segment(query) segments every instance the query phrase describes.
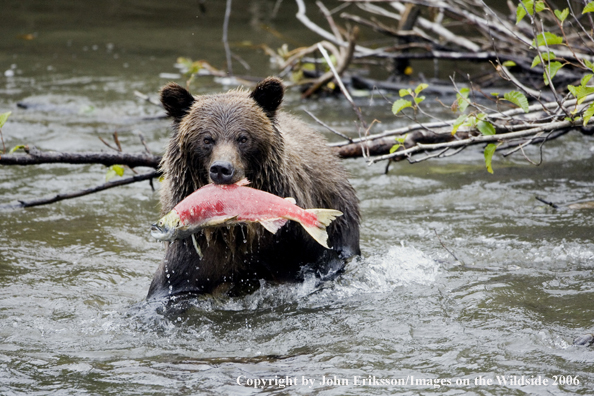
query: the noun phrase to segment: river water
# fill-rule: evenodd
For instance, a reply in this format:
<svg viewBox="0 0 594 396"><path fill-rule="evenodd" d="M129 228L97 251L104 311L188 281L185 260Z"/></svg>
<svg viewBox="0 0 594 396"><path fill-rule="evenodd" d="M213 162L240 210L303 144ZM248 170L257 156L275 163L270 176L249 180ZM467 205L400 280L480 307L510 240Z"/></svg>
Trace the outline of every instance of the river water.
<svg viewBox="0 0 594 396"><path fill-rule="evenodd" d="M494 175L486 172L480 149L467 149L464 156L416 164L394 163L386 176L383 163L368 167L363 159L344 160L362 204L362 256L350 262L343 276L319 286L312 278L295 285L268 285L245 298L196 300L180 312L144 302L151 278L165 250L149 236L149 225L158 218L158 195L144 182L37 208L0 211L0 394L242 395L261 394L359 395L364 394L590 394L594 386L594 348L571 345L574 337L594 331L594 209L571 210L567 204L594 200L594 138L572 133L545 146L543 164L537 167L518 157L494 157ZM97 137L109 140L116 130L125 151L143 151L138 134L143 133L152 152L162 153L169 132L167 120L146 119L161 114L160 109L133 96L134 89L152 95L178 71L172 66L178 56L204 59L221 68L225 57L220 40L224 2L205 2L206 14L201 13L198 1L183 5L153 1L103 2L9 1L3 6L0 51L0 112L13 111L2 133L8 147L31 143L44 150L79 151L109 150ZM317 39L294 21L295 4L282 2L277 18L263 17L276 5L274 1L234 3L230 34L231 48L253 67L248 71L234 61L236 73L259 75L274 74L265 55L247 45L265 42L275 49L289 39L306 45ZM0 167L0 205L96 186L105 181L105 166L42 165L22 167ZM348 130L356 117L342 98L303 102L297 92L288 92L284 109L306 118L305 108L337 128ZM375 131L405 124L389 115L390 106L382 99L358 98L367 118L383 120ZM194 94L231 89L205 76L193 83ZM562 205L556 210L535 200L537 195ZM539 151L530 147L526 154L537 160ZM15 107L20 100L32 106L27 110Z"/></svg>

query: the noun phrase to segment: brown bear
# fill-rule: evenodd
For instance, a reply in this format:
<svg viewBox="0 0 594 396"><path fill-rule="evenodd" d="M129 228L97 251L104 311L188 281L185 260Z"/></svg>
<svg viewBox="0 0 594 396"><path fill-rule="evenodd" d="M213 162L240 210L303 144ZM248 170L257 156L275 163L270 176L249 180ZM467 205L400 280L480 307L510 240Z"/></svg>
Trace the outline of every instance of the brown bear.
<svg viewBox="0 0 594 396"><path fill-rule="evenodd" d="M336 209L344 213L328 226L329 250L320 245L296 223L289 222L274 234L255 224L207 229L196 235L202 256L198 252L190 238L169 243L166 249L165 258L156 271L148 293L148 299L169 296L222 293L241 296L258 288L262 279L271 282L300 281L309 271L322 279L331 277L343 269L346 258L359 254L359 226L360 218L358 200L339 159L327 146L325 140L301 121L279 109L285 92L282 83L278 78L267 78L259 83L252 92L240 89L220 94L193 97L185 88L171 82L161 90L161 101L168 115L173 118L173 132L160 166L164 178L161 189L161 210L164 215L195 190L209 183L230 184L247 177L252 187L283 197L293 197L300 207Z"/></svg>

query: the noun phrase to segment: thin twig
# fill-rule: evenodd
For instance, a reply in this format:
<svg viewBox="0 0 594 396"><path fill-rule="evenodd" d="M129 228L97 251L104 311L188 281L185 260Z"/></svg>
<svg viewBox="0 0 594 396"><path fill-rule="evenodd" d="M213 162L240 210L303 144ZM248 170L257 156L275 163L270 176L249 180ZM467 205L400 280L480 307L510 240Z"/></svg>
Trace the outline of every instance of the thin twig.
<svg viewBox="0 0 594 396"><path fill-rule="evenodd" d="M349 103L350 103L354 110L363 127L367 130L367 125L363 117L359 108L357 107L348 91L342 82L342 81L325 49L318 43L318 48L326 60L343 94Z"/></svg>
<svg viewBox="0 0 594 396"><path fill-rule="evenodd" d="M120 152L122 151L117 149L119 148L114 147L103 139L101 136L98 136L98 137L106 146L115 151Z"/></svg>
<svg viewBox="0 0 594 396"><path fill-rule="evenodd" d="M151 155L152 155L152 153L149 148L146 141L144 135L141 133L143 132L137 131L138 135L141 141L141 142L145 148L146 152Z"/></svg>
<svg viewBox="0 0 594 396"><path fill-rule="evenodd" d="M326 124L317 118L317 117L307 110L304 110L309 116L313 118L316 122L335 134L347 140L351 143L353 142L352 138L351 138L346 135L345 135L331 127Z"/></svg>
<svg viewBox="0 0 594 396"><path fill-rule="evenodd" d="M3 149L2 152L3 154L6 153L6 148L2 133L2 129L0 127L0 138L2 142Z"/></svg>
<svg viewBox="0 0 594 396"><path fill-rule="evenodd" d="M229 20L231 12L232 0L227 0L226 5L226 9L224 18L223 31L223 35L222 40L224 45L226 56L228 75L231 76L233 75L232 66L232 60L231 52L228 41L228 32Z"/></svg>
<svg viewBox="0 0 594 396"><path fill-rule="evenodd" d="M463 264L464 266L464 263L460 260L457 257L453 252L448 249L442 241L436 230L437 229L432 229L434 232L439 241L442 246L449 254L453 256L455 260Z"/></svg>
<svg viewBox="0 0 594 396"><path fill-rule="evenodd" d="M159 107L163 109L163 105L161 103L138 91L134 91L134 95L140 98L149 103Z"/></svg>
<svg viewBox="0 0 594 396"><path fill-rule="evenodd" d="M118 148L118 151L121 152L123 151L120 143L117 131L116 130L113 134L113 137L114 141Z"/></svg>
<svg viewBox="0 0 594 396"><path fill-rule="evenodd" d="M544 199L537 196L536 195L535 199L552 207L556 209L560 208L559 207L559 206L552 202L544 200Z"/></svg>

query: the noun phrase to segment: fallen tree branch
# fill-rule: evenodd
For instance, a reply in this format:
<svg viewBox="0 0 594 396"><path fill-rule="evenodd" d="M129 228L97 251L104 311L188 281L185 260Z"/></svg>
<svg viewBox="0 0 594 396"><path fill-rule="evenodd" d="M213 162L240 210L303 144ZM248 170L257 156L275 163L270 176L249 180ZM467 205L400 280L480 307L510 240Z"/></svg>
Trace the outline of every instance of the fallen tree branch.
<svg viewBox="0 0 594 396"><path fill-rule="evenodd" d="M298 7L298 11L295 17L300 21L309 29L313 31L322 37L326 40L342 47L348 47L349 43L343 40L339 40L331 33L327 31L320 27L309 19L306 15L306 8L303 0L296 0ZM372 51L371 49L357 45L355 47L356 51L364 54Z"/></svg>
<svg viewBox="0 0 594 396"><path fill-rule="evenodd" d="M0 165L31 165L55 163L80 164L101 164L106 166L117 165L126 165L132 168L140 166L158 168L161 158L160 156L152 155L146 153L104 152L71 153L63 152L47 152L41 151L31 145L25 146L26 154L10 154L0 155Z"/></svg>
<svg viewBox="0 0 594 396"><path fill-rule="evenodd" d="M19 200L20 205L16 205L23 208L37 206L54 203L60 201L74 198L95 193L101 191L120 186L134 183L146 180L151 180L156 177L160 177L161 173L159 170L146 173L106 183L99 186L75 192L71 193L61 194L56 195L50 198L45 198L29 201L23 201Z"/></svg>
<svg viewBox="0 0 594 396"><path fill-rule="evenodd" d="M558 130L568 128L573 128L575 123L571 121L560 121L558 122L552 122L535 128L531 128L523 131L492 135L471 136L465 139L441 143L429 144L417 143L411 147L403 150L398 150L393 153L380 156L375 158L369 159L368 163L372 164L379 161L393 159L397 157L406 157L418 152L425 151L431 151L448 147L453 148L502 141L530 136L545 131Z"/></svg>
<svg viewBox="0 0 594 396"><path fill-rule="evenodd" d="M330 143L329 146L334 147L339 147L348 146L352 144L358 144L388 137L403 135L421 129L433 129L446 127L450 127L450 131L455 120L449 120L447 121L438 121L430 123L420 124L416 123L404 127L388 130L378 134L373 134L363 138L356 138L352 139L352 143L347 141L343 142ZM514 120L514 117L525 113L522 109L518 108L496 113L489 114L489 119L500 120ZM556 113L559 109L557 102L550 102L543 105L539 104L532 105L528 107L528 114L539 113L546 110ZM569 108L577 105L577 99L564 101L565 108ZM594 102L594 94L586 97L582 102L582 106ZM522 126L508 126L511 131ZM349 152L349 149L344 150ZM395 140L391 139L393 143Z"/></svg>

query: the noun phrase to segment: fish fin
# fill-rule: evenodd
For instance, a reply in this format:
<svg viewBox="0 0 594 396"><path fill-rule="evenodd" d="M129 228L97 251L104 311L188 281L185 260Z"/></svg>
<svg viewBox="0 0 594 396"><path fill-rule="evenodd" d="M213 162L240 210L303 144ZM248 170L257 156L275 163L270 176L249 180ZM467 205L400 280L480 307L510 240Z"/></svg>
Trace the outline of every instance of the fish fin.
<svg viewBox="0 0 594 396"><path fill-rule="evenodd" d="M194 247L195 248L197 253L202 260L203 256L203 255L201 251L200 246L199 246L196 238L196 234L192 234L191 236Z"/></svg>
<svg viewBox="0 0 594 396"><path fill-rule="evenodd" d="M284 199L290 202L295 205L296 205L296 200L294 198L290 197L288 197L284 198Z"/></svg>
<svg viewBox="0 0 594 396"><path fill-rule="evenodd" d="M273 218L275 219L259 220L260 224L266 229L270 232L274 234L287 222L287 219L281 218Z"/></svg>
<svg viewBox="0 0 594 396"><path fill-rule="evenodd" d="M235 183L236 185L240 186L244 186L250 184L250 181L246 178L244 178L240 180Z"/></svg>
<svg viewBox="0 0 594 396"><path fill-rule="evenodd" d="M328 236L327 232L325 228L320 228L316 226L307 226L303 224L302 225L307 232L321 245L328 249L330 249L327 242Z"/></svg>
<svg viewBox="0 0 594 396"><path fill-rule="evenodd" d="M317 218L319 223L325 227L327 227L335 218L343 215L343 213L337 210L331 209L306 209L306 211L310 212L315 214Z"/></svg>
<svg viewBox="0 0 594 396"><path fill-rule="evenodd" d="M202 225L203 228L212 227L216 227L224 224L237 218L238 216L239 215L236 215L232 216L221 216L215 217L211 219Z"/></svg>
<svg viewBox="0 0 594 396"><path fill-rule="evenodd" d="M313 213L317 216L318 222L318 226L307 226L303 223L302 225L307 232L320 244L326 248L330 249L327 242L328 236L326 228L335 218L342 215L343 213L337 210L329 209L307 209L307 211Z"/></svg>

